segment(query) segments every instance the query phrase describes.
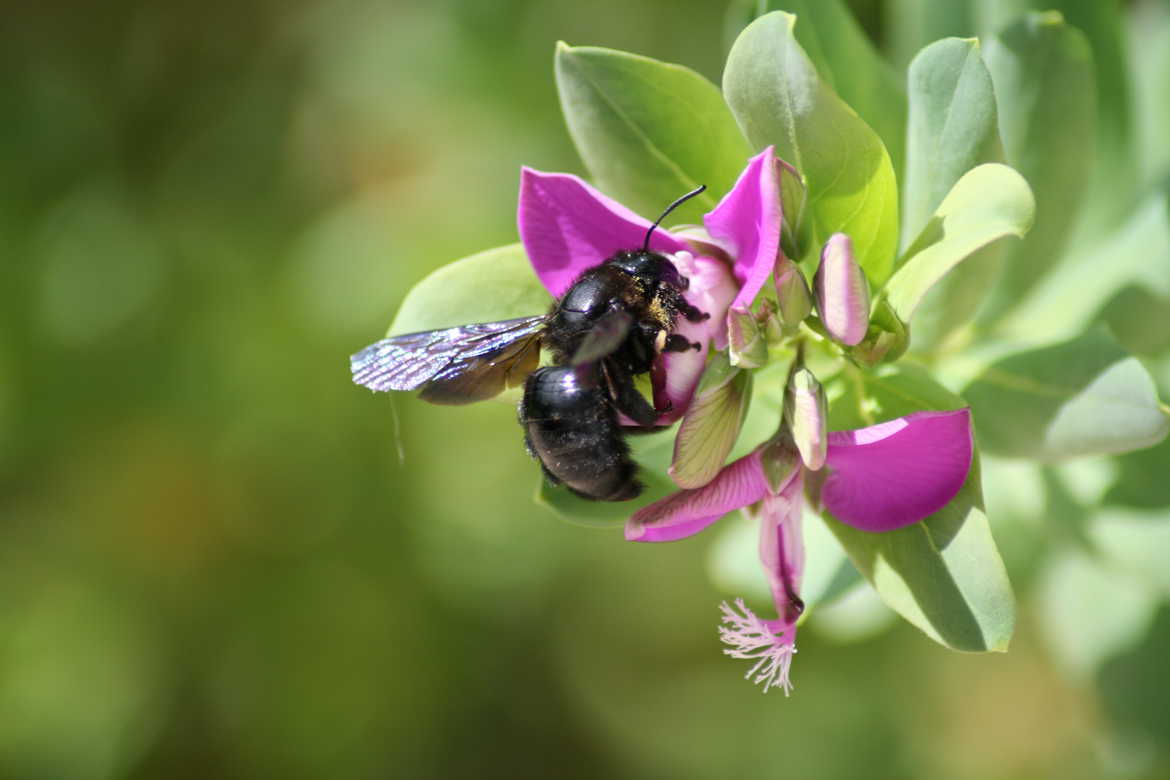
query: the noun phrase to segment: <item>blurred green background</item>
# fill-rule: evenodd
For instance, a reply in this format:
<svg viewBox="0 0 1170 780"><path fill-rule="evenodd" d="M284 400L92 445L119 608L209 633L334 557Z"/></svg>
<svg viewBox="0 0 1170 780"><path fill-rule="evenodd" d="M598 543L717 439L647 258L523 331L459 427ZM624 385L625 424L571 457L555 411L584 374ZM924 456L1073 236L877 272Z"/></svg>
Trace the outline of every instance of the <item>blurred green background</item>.
<svg viewBox="0 0 1170 780"><path fill-rule="evenodd" d="M1170 611L1163 608L1147 641L1104 669L1131 697L1115 707L1106 689L1066 681L1045 649L1027 602L1009 655L964 656L945 651L905 624L866 642L844 643L816 630L802 631L793 698L762 694L740 678L747 667L723 658L715 633L721 594L707 577L709 538L649 547L624 543L619 529L572 526L531 503L539 472L524 452L512 408L498 402L454 409L373 395L350 384L346 356L380 336L409 286L444 262L513 240L518 166L581 172L560 118L551 68L554 41L613 46L688 65L718 82L724 51L722 2L514 0L415 3L338 0L76 3L5 4L0 34L0 778L368 778L613 777L1021 778L1168 777ZM875 1L852 4L868 31L889 47L892 8ZM1085 615L1085 642L1092 643L1094 615Z"/></svg>

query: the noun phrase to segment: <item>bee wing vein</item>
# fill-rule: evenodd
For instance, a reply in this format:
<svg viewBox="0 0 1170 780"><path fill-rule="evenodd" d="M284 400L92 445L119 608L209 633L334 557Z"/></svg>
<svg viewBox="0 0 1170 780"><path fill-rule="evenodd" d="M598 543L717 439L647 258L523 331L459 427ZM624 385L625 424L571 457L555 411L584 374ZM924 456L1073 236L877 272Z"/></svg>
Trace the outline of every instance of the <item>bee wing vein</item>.
<svg viewBox="0 0 1170 780"><path fill-rule="evenodd" d="M390 337L373 344L350 357L353 382L377 391L411 391L433 384L436 393L462 392L471 401L485 396L474 386L486 382L511 379L512 370L532 353L547 318L542 315L495 322L480 323ZM445 392L437 386L444 383L454 385Z"/></svg>

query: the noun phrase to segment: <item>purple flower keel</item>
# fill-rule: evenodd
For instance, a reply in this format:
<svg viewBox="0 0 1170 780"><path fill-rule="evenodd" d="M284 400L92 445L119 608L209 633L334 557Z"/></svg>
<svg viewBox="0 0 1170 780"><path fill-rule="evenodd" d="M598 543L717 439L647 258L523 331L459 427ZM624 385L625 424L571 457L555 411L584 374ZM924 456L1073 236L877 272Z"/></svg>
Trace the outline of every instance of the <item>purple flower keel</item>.
<svg viewBox="0 0 1170 780"><path fill-rule="evenodd" d="M805 607L799 594L804 567L802 524L804 469L798 465L786 471L776 486L765 471L771 462L795 462L796 454L791 438L778 438L724 467L709 483L700 488L678 491L637 511L626 524L626 538L633 541L657 542L678 540L702 531L727 513L740 508L760 522L759 556L771 590L777 618L771 622L760 619L737 599L738 613L725 604L720 636L729 647L728 656L757 661L747 675L766 689L778 686L790 692L789 670L795 647L796 624ZM921 520L951 502L965 481L971 464L972 442L968 409L945 412L921 412L865 428L831 433L823 466L828 474L821 491L821 501L839 520L865 531L892 530Z"/></svg>

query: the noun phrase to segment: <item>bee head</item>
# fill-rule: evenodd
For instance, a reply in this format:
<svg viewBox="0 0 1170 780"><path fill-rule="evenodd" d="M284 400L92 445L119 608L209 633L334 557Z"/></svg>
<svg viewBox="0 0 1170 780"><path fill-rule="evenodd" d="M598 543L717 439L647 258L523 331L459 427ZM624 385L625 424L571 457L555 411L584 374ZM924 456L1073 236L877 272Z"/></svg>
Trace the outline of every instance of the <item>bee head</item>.
<svg viewBox="0 0 1170 780"><path fill-rule="evenodd" d="M640 280L647 289L654 289L659 283L665 283L680 290L686 290L690 283L664 255L650 251L649 246L654 231L673 210L691 198L705 191L706 186L701 184L698 188L682 196L669 205L647 231L642 250L620 252L611 258L610 262Z"/></svg>
<svg viewBox="0 0 1170 780"><path fill-rule="evenodd" d="M662 254L645 250L632 251L620 252L610 259L610 263L641 281L646 289L652 290L663 282L680 290L687 290L690 281L680 274L672 262Z"/></svg>

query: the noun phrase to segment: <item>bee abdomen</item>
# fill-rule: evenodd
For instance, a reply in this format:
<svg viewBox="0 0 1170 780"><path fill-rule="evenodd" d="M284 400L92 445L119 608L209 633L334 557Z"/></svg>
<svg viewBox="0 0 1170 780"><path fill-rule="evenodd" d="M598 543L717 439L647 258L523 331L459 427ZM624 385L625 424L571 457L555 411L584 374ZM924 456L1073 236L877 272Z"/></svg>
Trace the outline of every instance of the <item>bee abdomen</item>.
<svg viewBox="0 0 1170 780"><path fill-rule="evenodd" d="M632 461L615 411L600 382L596 367L590 368L560 366L541 368L528 377L519 411L529 452L541 462L545 474L553 484L563 484L576 494L592 500L621 501L636 497L642 489L636 478L636 464Z"/></svg>

